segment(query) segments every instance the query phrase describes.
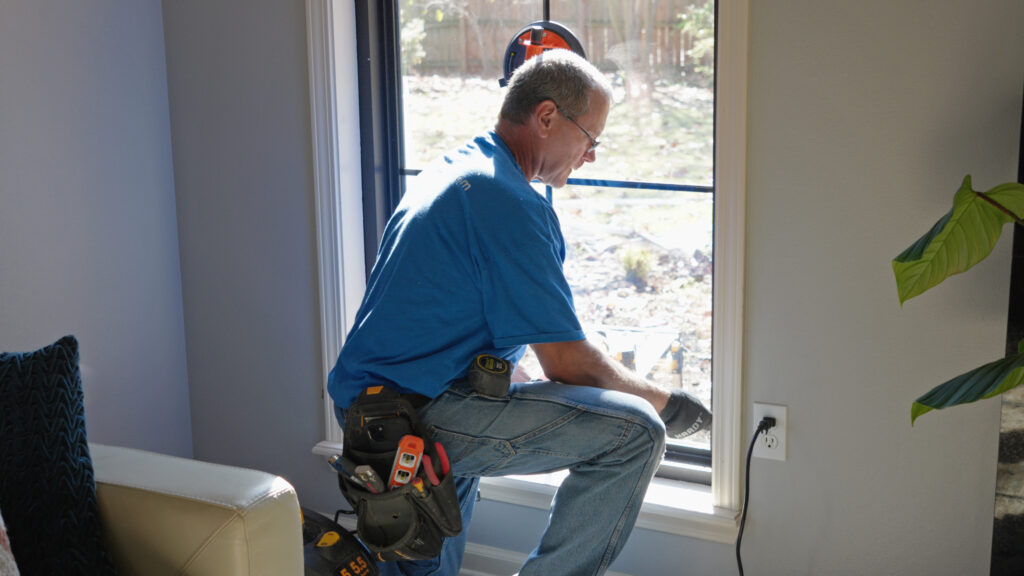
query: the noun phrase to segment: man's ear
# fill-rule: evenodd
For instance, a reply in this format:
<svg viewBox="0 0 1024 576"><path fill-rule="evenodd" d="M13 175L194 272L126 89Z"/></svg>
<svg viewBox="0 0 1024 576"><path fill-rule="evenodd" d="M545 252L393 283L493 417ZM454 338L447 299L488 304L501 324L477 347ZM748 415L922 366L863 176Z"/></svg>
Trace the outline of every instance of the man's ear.
<svg viewBox="0 0 1024 576"><path fill-rule="evenodd" d="M557 114L557 107L553 100L548 99L538 103L533 113L532 118L535 128L541 138L546 138L550 133L553 127L554 116Z"/></svg>

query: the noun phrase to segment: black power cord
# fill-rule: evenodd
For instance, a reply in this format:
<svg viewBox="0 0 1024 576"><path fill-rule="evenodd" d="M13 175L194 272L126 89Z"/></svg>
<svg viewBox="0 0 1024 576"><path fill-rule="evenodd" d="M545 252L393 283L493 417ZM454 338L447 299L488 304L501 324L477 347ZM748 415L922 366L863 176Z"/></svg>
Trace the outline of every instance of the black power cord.
<svg viewBox="0 0 1024 576"><path fill-rule="evenodd" d="M745 484L744 497L740 524L736 544L736 558L740 576L744 576L741 554L741 545L746 519L749 500L750 476L750 469L752 454L758 437L763 433L765 433L776 425L776 418L765 416L759 423L749 446L746 458Z"/></svg>

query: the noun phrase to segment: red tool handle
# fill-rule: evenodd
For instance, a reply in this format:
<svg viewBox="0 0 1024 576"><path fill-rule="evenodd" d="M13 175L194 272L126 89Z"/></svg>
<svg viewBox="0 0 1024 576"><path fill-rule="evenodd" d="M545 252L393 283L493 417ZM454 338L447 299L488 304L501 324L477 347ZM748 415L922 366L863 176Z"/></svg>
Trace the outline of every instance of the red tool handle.
<svg viewBox="0 0 1024 576"><path fill-rule="evenodd" d="M430 456L425 454L422 459L422 468L427 477L427 479L433 487L439 485L440 481L436 473Z"/></svg>
<svg viewBox="0 0 1024 576"><path fill-rule="evenodd" d="M440 479L435 471L431 457L425 453L422 458L423 469L426 475L428 480L432 486L436 486L440 484ZM442 477L447 476L450 472L450 461L443 446L440 442L435 442L435 446L439 460L440 460Z"/></svg>
<svg viewBox="0 0 1024 576"><path fill-rule="evenodd" d="M443 446L440 442L435 442L435 446L439 457L441 461L442 470L442 474L446 476L450 473L450 462L445 450Z"/></svg>

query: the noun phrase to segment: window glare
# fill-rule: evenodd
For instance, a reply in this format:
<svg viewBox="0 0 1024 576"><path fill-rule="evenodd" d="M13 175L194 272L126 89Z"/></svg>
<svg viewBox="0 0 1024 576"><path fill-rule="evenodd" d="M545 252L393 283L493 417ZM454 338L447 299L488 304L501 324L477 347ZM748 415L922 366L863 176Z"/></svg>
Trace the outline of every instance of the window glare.
<svg viewBox="0 0 1024 576"><path fill-rule="evenodd" d="M585 166L576 176L583 178L623 178L705 186L713 183L713 123L714 1L705 0L648 1L638 10L632 0L551 1L551 18L571 29L582 42L590 60L610 77L615 91L613 107L602 139L601 162ZM416 113L405 115L407 168L422 166L442 150L456 146L494 124L503 93L497 82L503 71L502 57L511 38L524 26L543 17L541 0L498 3L494 0L469 0L441 2L434 0L400 0L401 56L406 109Z"/></svg>

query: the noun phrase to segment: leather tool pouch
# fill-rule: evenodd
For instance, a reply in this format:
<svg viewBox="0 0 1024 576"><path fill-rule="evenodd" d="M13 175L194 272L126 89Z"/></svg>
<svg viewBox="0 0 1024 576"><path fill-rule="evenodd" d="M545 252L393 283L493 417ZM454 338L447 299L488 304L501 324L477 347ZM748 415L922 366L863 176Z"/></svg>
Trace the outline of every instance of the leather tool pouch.
<svg viewBox="0 0 1024 576"><path fill-rule="evenodd" d="M413 481L390 490L385 486L374 493L356 478L339 471L339 488L357 515L357 532L362 542L379 561L428 559L440 555L443 538L458 535L462 529L461 511L450 465L442 446L434 442L410 401L397 393L382 386L365 390L348 410L344 434L343 457L355 465L370 465L380 478L389 479L401 437L414 434L424 440L424 456Z"/></svg>

